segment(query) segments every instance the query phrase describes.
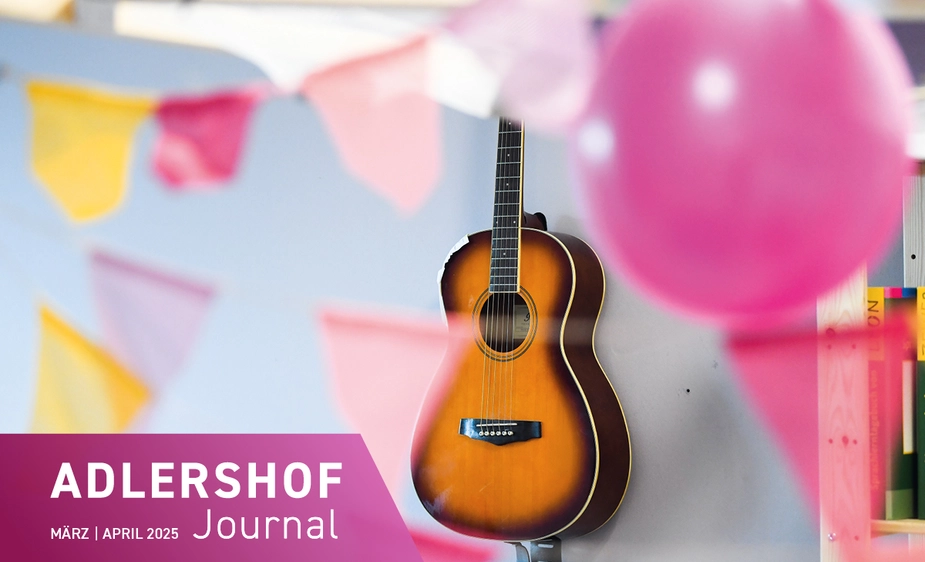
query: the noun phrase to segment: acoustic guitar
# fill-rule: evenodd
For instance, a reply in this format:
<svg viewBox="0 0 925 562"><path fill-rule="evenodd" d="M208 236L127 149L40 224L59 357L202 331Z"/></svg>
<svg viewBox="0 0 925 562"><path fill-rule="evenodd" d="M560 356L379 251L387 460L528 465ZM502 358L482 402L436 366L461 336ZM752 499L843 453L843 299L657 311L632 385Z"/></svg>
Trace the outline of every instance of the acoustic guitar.
<svg viewBox="0 0 925 562"><path fill-rule="evenodd" d="M435 414L415 431L411 462L414 487L426 510L445 527L470 536L509 541L528 541L551 537L566 538L589 533L607 522L618 509L628 486L631 463L630 443L624 414L617 396L594 353L594 336L606 286L601 262L588 244L573 236L526 226L522 205L523 127L517 122L502 118L499 127L497 168L492 229L473 234L448 257L440 282L442 304L447 314L471 319L471 341L458 365L451 365L452 376L444 392L426 398Z"/></svg>

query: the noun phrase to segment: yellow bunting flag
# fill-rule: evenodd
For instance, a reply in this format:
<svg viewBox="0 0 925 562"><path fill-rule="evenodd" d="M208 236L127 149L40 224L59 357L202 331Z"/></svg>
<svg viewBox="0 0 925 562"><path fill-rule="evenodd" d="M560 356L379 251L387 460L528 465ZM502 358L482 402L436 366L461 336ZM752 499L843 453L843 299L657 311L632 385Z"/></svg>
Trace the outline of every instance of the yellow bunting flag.
<svg viewBox="0 0 925 562"><path fill-rule="evenodd" d="M143 383L102 349L86 339L46 307L40 309L41 337L38 367L38 382L32 431L39 433L107 433L124 431L139 411L149 401L150 393Z"/></svg>
<svg viewBox="0 0 925 562"><path fill-rule="evenodd" d="M37 177L70 218L75 221L85 221L98 218L114 210L121 202L125 194L133 137L138 126L155 108L155 100L117 95L69 85L32 81L26 87L33 114L32 149L32 166Z"/></svg>

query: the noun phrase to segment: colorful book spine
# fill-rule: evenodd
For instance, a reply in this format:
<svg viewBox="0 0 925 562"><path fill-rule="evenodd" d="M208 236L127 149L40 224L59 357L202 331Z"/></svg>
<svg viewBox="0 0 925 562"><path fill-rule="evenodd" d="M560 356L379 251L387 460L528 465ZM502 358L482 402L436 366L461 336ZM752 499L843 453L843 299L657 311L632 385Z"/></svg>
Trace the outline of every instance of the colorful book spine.
<svg viewBox="0 0 925 562"><path fill-rule="evenodd" d="M916 332L917 354L916 385L916 419L915 423L917 458L917 481L919 485L917 492L917 513L919 519L925 519L925 287L918 287L917 292Z"/></svg>
<svg viewBox="0 0 925 562"><path fill-rule="evenodd" d="M885 519L890 520L914 518L916 513L917 459L915 453L914 422L915 403L914 384L916 368L916 341L911 329L902 331L905 335L899 345L887 344L885 351L884 382L881 389L887 407L883 414L889 419L881 418L881 443L883 439L882 427L888 427L896 430L897 435L887 442L885 510ZM916 314L916 289L886 288L884 292L884 314L886 323L897 327L908 326Z"/></svg>
<svg viewBox="0 0 925 562"><path fill-rule="evenodd" d="M882 330L885 322L884 311L884 287L869 287L867 291L867 324L870 329L877 330L869 338L869 433L870 458L871 516L875 519L885 519L884 505L886 494L886 475L885 471L887 455L887 450L881 437L881 430L884 413L883 392L885 360L885 344Z"/></svg>

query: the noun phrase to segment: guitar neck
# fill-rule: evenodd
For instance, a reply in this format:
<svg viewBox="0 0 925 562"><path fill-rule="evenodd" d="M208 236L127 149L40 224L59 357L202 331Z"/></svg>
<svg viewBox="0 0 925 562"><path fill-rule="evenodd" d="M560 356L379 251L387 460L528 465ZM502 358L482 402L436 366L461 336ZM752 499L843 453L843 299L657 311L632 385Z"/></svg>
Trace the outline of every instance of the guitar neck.
<svg viewBox="0 0 925 562"><path fill-rule="evenodd" d="M492 227L489 292L517 293L520 288L520 269L519 265L522 218L523 134L522 123L505 118L501 118L499 125L494 204Z"/></svg>

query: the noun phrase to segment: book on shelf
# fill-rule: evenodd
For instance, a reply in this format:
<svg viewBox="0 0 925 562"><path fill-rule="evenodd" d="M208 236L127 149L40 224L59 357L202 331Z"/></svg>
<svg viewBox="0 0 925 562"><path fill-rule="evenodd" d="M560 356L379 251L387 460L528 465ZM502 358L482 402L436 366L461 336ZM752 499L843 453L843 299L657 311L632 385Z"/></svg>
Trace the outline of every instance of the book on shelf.
<svg viewBox="0 0 925 562"><path fill-rule="evenodd" d="M902 340L896 343L888 342L883 347L882 379L879 383L879 448L884 467L884 483L883 516L887 520L916 518L916 486L918 467L915 438L915 421L916 401L915 382L917 370L917 343L914 330L902 330ZM884 325L903 326L912 326L917 313L917 289L903 288L884 288L883 297Z"/></svg>
<svg viewBox="0 0 925 562"><path fill-rule="evenodd" d="M925 287L917 287L916 320L915 326L917 355L915 412L916 456L917 467L916 472L918 486L917 495L917 514L919 519L925 519Z"/></svg>
<svg viewBox="0 0 925 562"><path fill-rule="evenodd" d="M884 287L867 287L867 326L877 331L869 337L868 374L870 468L870 494L871 516L875 519L885 519L884 509L886 482L885 470L887 454L881 435L884 404L881 394L883 390L884 380L885 339L882 330L884 326Z"/></svg>

